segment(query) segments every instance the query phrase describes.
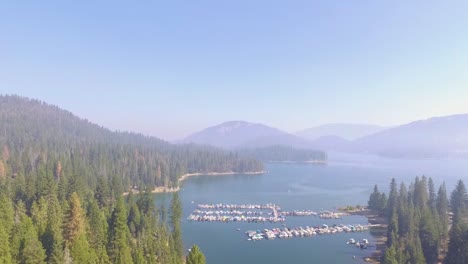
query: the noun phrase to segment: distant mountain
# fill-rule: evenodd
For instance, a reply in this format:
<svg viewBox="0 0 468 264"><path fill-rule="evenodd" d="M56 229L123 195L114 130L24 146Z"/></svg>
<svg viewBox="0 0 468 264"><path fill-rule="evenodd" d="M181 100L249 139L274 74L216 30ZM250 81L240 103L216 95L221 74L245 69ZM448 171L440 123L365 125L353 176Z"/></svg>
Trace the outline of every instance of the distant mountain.
<svg viewBox="0 0 468 264"><path fill-rule="evenodd" d="M236 148L251 148L264 147L276 145L280 145L304 148L310 147L310 143L306 140L278 129L261 124L242 121L229 121L203 130L193 134L183 140L181 142L208 145L231 149Z"/></svg>
<svg viewBox="0 0 468 264"><path fill-rule="evenodd" d="M338 136L323 136L309 142L311 146L316 149L320 149L326 151L348 151L350 150L352 145L351 141L350 141Z"/></svg>
<svg viewBox="0 0 468 264"><path fill-rule="evenodd" d="M395 157L439 157L468 156L468 114L455 115L442 117L436 117L425 120L418 121L392 128L367 136L363 137L352 142L352 150L357 151Z"/></svg>
<svg viewBox="0 0 468 264"><path fill-rule="evenodd" d="M340 137L347 140L353 140L365 136L370 135L383 130L386 129L385 127L373 125L361 124L349 124L343 123L341 124L338 123L334 124L328 124L320 126L310 128L297 132L296 135L309 140L315 140L321 137L325 137L332 136Z"/></svg>

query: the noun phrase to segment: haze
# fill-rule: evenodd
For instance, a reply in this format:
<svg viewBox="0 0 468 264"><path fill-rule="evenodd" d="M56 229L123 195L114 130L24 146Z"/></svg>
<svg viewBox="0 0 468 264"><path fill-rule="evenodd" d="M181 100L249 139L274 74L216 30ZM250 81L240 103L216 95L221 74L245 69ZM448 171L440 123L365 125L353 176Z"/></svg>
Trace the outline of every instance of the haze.
<svg viewBox="0 0 468 264"><path fill-rule="evenodd" d="M468 112L468 21L466 1L439 2L377 1L298 1L286 3L282 1L180 1L135 3L114 1L44 2L21 3L17 1L5 1L0 4L0 92L37 98L59 106L101 125L114 129L135 131L168 139L178 139L202 128L229 120L244 120L263 123L292 132L316 125L341 122L362 123L390 126L428 117Z"/></svg>

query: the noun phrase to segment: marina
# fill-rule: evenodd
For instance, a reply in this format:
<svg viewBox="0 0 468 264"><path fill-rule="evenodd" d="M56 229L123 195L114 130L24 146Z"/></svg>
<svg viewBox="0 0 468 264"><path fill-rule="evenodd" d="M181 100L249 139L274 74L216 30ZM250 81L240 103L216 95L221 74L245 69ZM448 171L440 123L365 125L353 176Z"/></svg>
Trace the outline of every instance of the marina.
<svg viewBox="0 0 468 264"><path fill-rule="evenodd" d="M355 225L345 225L343 224L330 226L323 224L322 226L318 226L312 227L306 226L305 228L301 227L290 228L286 227L280 228L264 229L263 231L257 230L252 230L246 231L247 239L249 241L256 241L265 239L270 240L277 238L282 239L297 237L310 237L318 235L331 235L339 233L362 232L368 231L370 225L363 225L359 224ZM369 243L367 239L363 239L362 243L357 242L353 239L349 240L348 244L354 244L358 247L364 248L364 244L366 248Z"/></svg>
<svg viewBox="0 0 468 264"><path fill-rule="evenodd" d="M220 203L216 204L198 204L196 209L186 218L191 221L210 222L235 222L242 221L252 223L258 223L267 222L274 223L285 222L287 217L303 217L314 216L323 219L340 219L348 214L340 212L324 211L317 212L312 210L302 210L284 211L276 204L271 203L265 204L227 204Z"/></svg>

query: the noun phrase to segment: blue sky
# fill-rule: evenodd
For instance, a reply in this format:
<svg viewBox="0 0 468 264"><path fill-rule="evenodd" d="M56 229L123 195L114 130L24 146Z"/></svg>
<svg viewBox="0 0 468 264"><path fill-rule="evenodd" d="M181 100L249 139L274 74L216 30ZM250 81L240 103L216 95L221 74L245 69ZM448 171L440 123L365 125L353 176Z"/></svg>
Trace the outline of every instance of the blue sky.
<svg viewBox="0 0 468 264"><path fill-rule="evenodd" d="M136 131L169 139L180 138L196 130L228 120L243 120L263 123L290 131L327 123L344 122L394 125L428 117L468 112L468 1L306 1L238 0L234 1L198 0L194 1L1 1L0 6L0 93L17 94L46 101L71 111L79 116L113 129Z"/></svg>

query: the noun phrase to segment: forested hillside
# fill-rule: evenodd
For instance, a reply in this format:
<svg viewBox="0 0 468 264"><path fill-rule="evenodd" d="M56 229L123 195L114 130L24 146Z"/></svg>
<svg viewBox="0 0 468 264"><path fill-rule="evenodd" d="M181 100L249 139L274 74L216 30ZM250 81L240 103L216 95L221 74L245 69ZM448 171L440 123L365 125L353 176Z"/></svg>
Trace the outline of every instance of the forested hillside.
<svg viewBox="0 0 468 264"><path fill-rule="evenodd" d="M131 186L143 187L166 186L172 186L177 184L177 179L185 173L206 172L229 172L262 171L262 163L252 159L241 159L234 153L227 153L221 150L209 147L183 144L179 145L173 145L155 138L131 133L116 133L79 118L68 112L41 102L15 96L0 96L0 143L6 162L5 167L8 174L22 176L33 182L37 179L32 173L37 170L55 171L54 177L62 182L76 181L76 187L85 186L96 187L100 181L109 185L112 191L119 193Z"/></svg>
<svg viewBox="0 0 468 264"><path fill-rule="evenodd" d="M82 263L86 264L103 263L147 263L176 264L183 263L183 247L180 226L181 206L176 193L170 209L156 208L153 197L149 192L155 185L175 185L179 176L186 172L193 172L261 170L262 165L258 161L237 158L235 154L227 154L219 150L187 145L175 146L157 139L128 133L116 133L92 124L56 107L33 100L12 96L0 96L0 263L38 264L43 263ZM137 196L131 194L123 198L122 194L130 185L149 188Z"/></svg>

